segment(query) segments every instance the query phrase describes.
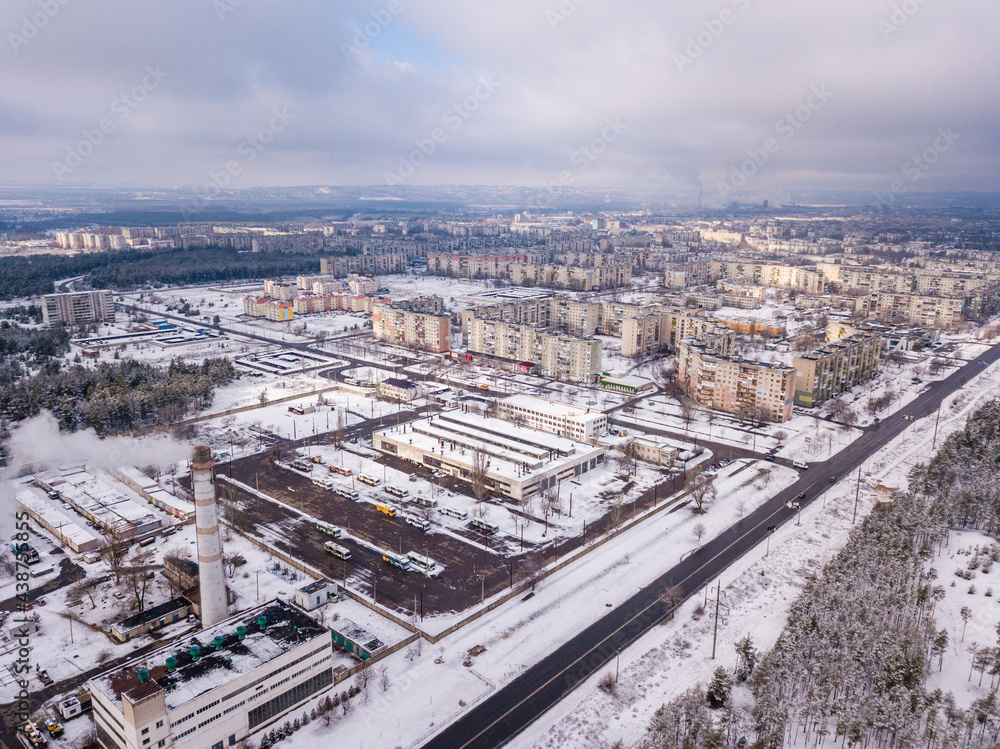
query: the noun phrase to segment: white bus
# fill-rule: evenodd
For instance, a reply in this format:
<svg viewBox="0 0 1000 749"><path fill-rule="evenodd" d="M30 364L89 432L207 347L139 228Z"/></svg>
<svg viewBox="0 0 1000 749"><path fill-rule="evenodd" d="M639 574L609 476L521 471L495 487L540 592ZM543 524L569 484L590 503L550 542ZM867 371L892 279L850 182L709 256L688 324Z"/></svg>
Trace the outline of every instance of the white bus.
<svg viewBox="0 0 1000 749"><path fill-rule="evenodd" d="M392 485L387 485L384 489L387 493L400 498L404 498L409 495L409 491Z"/></svg>
<svg viewBox="0 0 1000 749"><path fill-rule="evenodd" d="M413 501L417 505L434 508L438 507L438 502L434 499L430 499L419 496L414 496Z"/></svg>
<svg viewBox="0 0 1000 749"><path fill-rule="evenodd" d="M339 538L342 533L341 529L335 526L321 522L317 522L317 530L321 532L332 536L335 538Z"/></svg>
<svg viewBox="0 0 1000 749"><path fill-rule="evenodd" d="M360 497L359 492L345 488L339 487L334 490L335 495L353 501L359 501Z"/></svg>
<svg viewBox="0 0 1000 749"><path fill-rule="evenodd" d="M494 533L499 533L499 526L479 518L475 518L471 521L473 526L487 532Z"/></svg>
<svg viewBox="0 0 1000 749"><path fill-rule="evenodd" d="M333 482L327 479L323 478L314 478L313 481L314 484L326 490L332 490L335 486Z"/></svg>
<svg viewBox="0 0 1000 749"><path fill-rule="evenodd" d="M333 555L345 560L351 558L351 552L347 549L331 541L327 541L324 545L325 550Z"/></svg>
<svg viewBox="0 0 1000 749"><path fill-rule="evenodd" d="M442 513L465 521L468 517L468 512L461 510L459 510L443 505L439 509Z"/></svg>
<svg viewBox="0 0 1000 749"><path fill-rule="evenodd" d="M431 525L428 520L411 515L405 515L404 518L405 522L424 531L429 531Z"/></svg>
<svg viewBox="0 0 1000 749"><path fill-rule="evenodd" d="M374 477L370 476L366 474L358 474L357 480L361 482L370 486L375 486L379 485L382 481Z"/></svg>
<svg viewBox="0 0 1000 749"><path fill-rule="evenodd" d="M437 567L434 561L428 557L418 554L412 551L407 553L407 557L411 564L419 568L429 572L433 571Z"/></svg>

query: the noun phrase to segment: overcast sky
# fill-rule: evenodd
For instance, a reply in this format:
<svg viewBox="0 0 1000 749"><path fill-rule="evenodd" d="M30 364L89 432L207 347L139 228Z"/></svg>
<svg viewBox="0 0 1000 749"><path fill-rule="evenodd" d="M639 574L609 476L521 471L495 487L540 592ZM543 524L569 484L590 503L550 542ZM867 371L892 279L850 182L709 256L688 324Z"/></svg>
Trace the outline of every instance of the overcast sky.
<svg viewBox="0 0 1000 749"><path fill-rule="evenodd" d="M892 190L893 179L905 190L999 190L1000 4L993 0L843 0L821 3L798 0L625 0L396 0L316 2L309 0L173 0L161 2L62 0L7 0L0 16L0 165L5 183L150 186L384 184L476 184L704 188L707 195L738 189L775 196L798 189Z"/></svg>

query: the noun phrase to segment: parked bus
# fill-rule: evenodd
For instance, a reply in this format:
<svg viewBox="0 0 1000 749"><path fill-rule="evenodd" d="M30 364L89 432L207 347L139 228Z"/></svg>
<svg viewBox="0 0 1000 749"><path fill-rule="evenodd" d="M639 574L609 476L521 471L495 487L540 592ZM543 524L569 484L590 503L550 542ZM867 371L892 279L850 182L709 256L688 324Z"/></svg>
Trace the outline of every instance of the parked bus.
<svg viewBox="0 0 1000 749"><path fill-rule="evenodd" d="M353 386L357 386L358 385L358 381L356 378L346 377L344 379L345 384Z"/></svg>
<svg viewBox="0 0 1000 749"><path fill-rule="evenodd" d="M376 504L376 509L380 512L391 517L395 517L397 513L395 509L391 507L381 504Z"/></svg>
<svg viewBox="0 0 1000 749"><path fill-rule="evenodd" d="M345 560L351 558L351 552L347 549L331 541L327 541L324 545L325 550L333 555Z"/></svg>
<svg viewBox="0 0 1000 749"><path fill-rule="evenodd" d="M358 492L350 489L342 488L336 488L334 491L335 495L353 501L359 501L360 497Z"/></svg>
<svg viewBox="0 0 1000 749"><path fill-rule="evenodd" d="M387 485L384 489L387 493L396 497L400 498L404 498L409 496L409 491L392 485Z"/></svg>
<svg viewBox="0 0 1000 749"><path fill-rule="evenodd" d="M415 566L429 572L433 571L437 567L434 561L428 557L418 554L412 551L407 554L407 560Z"/></svg>
<svg viewBox="0 0 1000 749"><path fill-rule="evenodd" d="M330 465L329 470L330 472L345 476L352 476L352 470L340 466Z"/></svg>
<svg viewBox="0 0 1000 749"><path fill-rule="evenodd" d="M335 526L322 522L318 522L316 527L318 531L332 536L335 538L339 538L342 533L341 529Z"/></svg>
<svg viewBox="0 0 1000 749"><path fill-rule="evenodd" d="M417 505L434 508L438 507L438 503L435 499L430 499L418 496L414 496L413 500Z"/></svg>
<svg viewBox="0 0 1000 749"><path fill-rule="evenodd" d="M429 531L431 525L429 521L425 519L410 515L405 515L404 518L405 522L424 531Z"/></svg>
<svg viewBox="0 0 1000 749"><path fill-rule="evenodd" d="M480 518L473 518L472 523L473 526L480 529L491 533L495 533L499 532L499 526L495 524L492 524Z"/></svg>
<svg viewBox="0 0 1000 749"><path fill-rule="evenodd" d="M318 486L328 491L334 489L334 483L328 479L322 478L313 478L313 483Z"/></svg>
<svg viewBox="0 0 1000 749"><path fill-rule="evenodd" d="M154 536L150 536L140 541L138 545L141 547L149 546L155 543L156 537Z"/></svg>
<svg viewBox="0 0 1000 749"><path fill-rule="evenodd" d="M364 474L359 474L358 479L361 482L370 486L376 486L380 484L381 480L371 476Z"/></svg>
<svg viewBox="0 0 1000 749"><path fill-rule="evenodd" d="M393 554L383 554L383 560L388 563L403 570L408 570L410 565L409 559Z"/></svg>
<svg viewBox="0 0 1000 749"><path fill-rule="evenodd" d="M292 463L292 467L300 471L308 472L312 472L312 465L311 461L304 459L297 459Z"/></svg>
<svg viewBox="0 0 1000 749"><path fill-rule="evenodd" d="M439 509L442 513L465 521L468 517L468 513L462 510L458 510L447 506L442 505Z"/></svg>

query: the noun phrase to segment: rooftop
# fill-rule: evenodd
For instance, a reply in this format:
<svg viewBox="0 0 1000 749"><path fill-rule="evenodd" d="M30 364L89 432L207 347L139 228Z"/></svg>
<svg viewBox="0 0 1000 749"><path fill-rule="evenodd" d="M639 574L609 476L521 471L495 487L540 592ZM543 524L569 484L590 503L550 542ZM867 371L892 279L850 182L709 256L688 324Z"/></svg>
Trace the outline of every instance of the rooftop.
<svg viewBox="0 0 1000 749"><path fill-rule="evenodd" d="M510 406L518 407L547 414L551 416L562 418L567 416L580 421L589 421L599 419L605 416L602 412L578 406L553 401L522 394L516 394L503 399L501 403Z"/></svg>
<svg viewBox="0 0 1000 749"><path fill-rule="evenodd" d="M90 682L92 688L101 691L121 709L123 693L131 702L163 690L168 711L173 710L190 702L205 693L240 678L303 644L324 637L329 641L328 630L297 609L276 599L200 631L193 636L169 645L93 678ZM137 674L142 668L148 669L149 681L141 685ZM166 660L171 656L176 658L175 671L167 671ZM246 627L245 637L240 641L237 632L238 624ZM196 660L190 653L193 646L198 646L201 652ZM216 636L222 637L222 648L216 651L214 641ZM258 624L258 617L267 617L263 631Z"/></svg>

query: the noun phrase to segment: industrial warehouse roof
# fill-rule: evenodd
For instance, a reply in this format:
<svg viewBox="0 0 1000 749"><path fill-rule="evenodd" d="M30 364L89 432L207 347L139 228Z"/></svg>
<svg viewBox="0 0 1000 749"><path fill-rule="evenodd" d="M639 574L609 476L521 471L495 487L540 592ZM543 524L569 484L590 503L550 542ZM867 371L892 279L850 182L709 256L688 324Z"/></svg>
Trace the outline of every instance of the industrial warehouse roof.
<svg viewBox="0 0 1000 749"><path fill-rule="evenodd" d="M601 411L522 394L516 394L502 399L501 403L511 406L518 407L560 418L569 416L578 421L590 421L605 418L605 414Z"/></svg>
<svg viewBox="0 0 1000 749"><path fill-rule="evenodd" d="M91 680L91 687L99 690L121 707L123 693L132 702L163 690L167 709L173 710L188 703L203 694L244 676L302 645L323 637L325 645L332 647L328 630L300 611L276 599L240 614L107 672ZM143 667L149 672L149 682L140 685L138 673ZM165 661L171 656L176 658L175 671L169 672ZM245 637L241 642L237 633L238 624L246 627ZM214 640L217 635L223 637L222 648L216 651ZM194 659L190 651L196 644L200 650L199 658ZM257 622L260 616L266 617L265 629L261 630Z"/></svg>

